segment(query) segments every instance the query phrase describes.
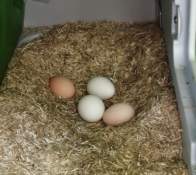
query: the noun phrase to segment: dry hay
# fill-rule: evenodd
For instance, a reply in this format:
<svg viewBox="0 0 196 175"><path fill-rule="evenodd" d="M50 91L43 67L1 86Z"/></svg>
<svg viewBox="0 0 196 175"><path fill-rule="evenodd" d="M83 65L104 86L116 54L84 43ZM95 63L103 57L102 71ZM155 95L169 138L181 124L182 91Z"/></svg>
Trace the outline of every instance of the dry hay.
<svg viewBox="0 0 196 175"><path fill-rule="evenodd" d="M10 63L6 75L0 88L0 168L0 173L7 174L47 174L56 175L60 174L75 175L145 175L172 174L183 175L187 174L187 168L182 160L181 128L168 65L163 36L156 22L142 23L117 23L104 21L92 23L80 22L73 22L55 26L47 33L40 37L16 50L14 57ZM126 123L115 127L105 125L102 121L95 123L87 123L80 118L77 112L77 104L80 98L87 94L86 87L88 81L95 76L106 76L114 83L116 90L114 97L108 100L104 101L106 108L116 103L125 102L132 105L136 110L136 117ZM72 99L68 100L55 97L51 94L48 85L49 78L55 75L62 75L68 77L75 83L76 93Z"/></svg>

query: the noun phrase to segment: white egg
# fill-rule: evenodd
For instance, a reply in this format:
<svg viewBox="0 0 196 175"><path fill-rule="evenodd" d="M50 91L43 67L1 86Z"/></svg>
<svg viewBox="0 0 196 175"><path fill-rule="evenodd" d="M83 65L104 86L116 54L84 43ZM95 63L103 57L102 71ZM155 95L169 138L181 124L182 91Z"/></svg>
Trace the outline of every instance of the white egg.
<svg viewBox="0 0 196 175"><path fill-rule="evenodd" d="M99 97L92 95L88 95L86 96L85 96L79 101L78 108L79 115L85 120L88 122L95 122L99 121L102 117L105 110L105 107L103 102Z"/></svg>
<svg viewBox="0 0 196 175"><path fill-rule="evenodd" d="M89 94L97 96L103 100L109 99L110 98L114 95L115 91L115 88L112 82L108 79L104 77L94 77L96 78L92 78L88 83L87 86L87 90Z"/></svg>

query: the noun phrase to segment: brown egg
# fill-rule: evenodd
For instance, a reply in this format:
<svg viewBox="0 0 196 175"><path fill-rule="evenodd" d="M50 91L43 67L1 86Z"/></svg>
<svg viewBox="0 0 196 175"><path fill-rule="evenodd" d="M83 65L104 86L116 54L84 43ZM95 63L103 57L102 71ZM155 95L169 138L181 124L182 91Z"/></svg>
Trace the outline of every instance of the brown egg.
<svg viewBox="0 0 196 175"><path fill-rule="evenodd" d="M62 98L69 98L73 97L75 93L75 89L74 85L71 80L65 77L61 76L55 76L51 78L50 77L49 85L51 92L56 95L61 97Z"/></svg>
<svg viewBox="0 0 196 175"><path fill-rule="evenodd" d="M103 117L103 121L108 125L115 125L113 126L117 125L127 122L129 120L134 116L135 112L132 106L128 105L129 104L120 103L119 104L115 104L110 107L104 112Z"/></svg>

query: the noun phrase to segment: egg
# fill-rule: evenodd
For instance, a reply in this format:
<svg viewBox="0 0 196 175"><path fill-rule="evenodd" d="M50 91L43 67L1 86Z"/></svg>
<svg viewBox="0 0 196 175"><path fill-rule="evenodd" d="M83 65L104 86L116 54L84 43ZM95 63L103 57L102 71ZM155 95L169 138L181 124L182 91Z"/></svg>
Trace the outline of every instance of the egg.
<svg viewBox="0 0 196 175"><path fill-rule="evenodd" d="M49 85L51 92L56 95L61 97L62 98L70 98L74 96L75 92L75 88L73 82L69 79L65 77L61 76L55 76L51 78L50 77Z"/></svg>
<svg viewBox="0 0 196 175"><path fill-rule="evenodd" d="M78 104L78 110L79 114L85 121L90 122L95 122L99 121L102 117L105 110L105 106L103 102L99 97L92 95L87 95L80 99L79 103Z"/></svg>
<svg viewBox="0 0 196 175"><path fill-rule="evenodd" d="M128 121L134 116L135 112L135 111L131 105L123 103L117 103L119 104L115 104L110 107L104 112L103 117L103 121L108 125L112 125L110 126L114 125L114 126L124 123Z"/></svg>
<svg viewBox="0 0 196 175"><path fill-rule="evenodd" d="M97 96L103 100L105 100L110 98L114 95L115 91L115 88L112 82L108 79L104 77L94 77L96 78L92 78L88 83L87 86L87 90L90 95L94 95Z"/></svg>

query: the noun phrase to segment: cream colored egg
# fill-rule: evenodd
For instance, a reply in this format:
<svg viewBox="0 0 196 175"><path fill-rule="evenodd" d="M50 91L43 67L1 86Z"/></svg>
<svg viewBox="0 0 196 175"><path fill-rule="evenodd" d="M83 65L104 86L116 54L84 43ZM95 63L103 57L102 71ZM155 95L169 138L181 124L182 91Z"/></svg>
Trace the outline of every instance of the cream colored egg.
<svg viewBox="0 0 196 175"><path fill-rule="evenodd" d="M99 97L92 95L89 95L85 96L79 101L78 106L78 110L79 114L82 118L88 122L95 122L99 121L102 117L105 110L105 106L103 102Z"/></svg>
<svg viewBox="0 0 196 175"><path fill-rule="evenodd" d="M110 98L114 95L115 91L115 88L113 84L108 78L102 77L96 77L92 78L88 83L87 86L87 90L90 95L94 95L102 99L103 100L109 99Z"/></svg>
<svg viewBox="0 0 196 175"><path fill-rule="evenodd" d="M120 104L115 104L110 107L104 112L103 117L103 121L108 125L112 125L110 126L115 125L113 126L118 125L124 123L128 121L134 116L135 112L135 111L131 105L123 103L118 103Z"/></svg>
<svg viewBox="0 0 196 175"><path fill-rule="evenodd" d="M56 95L61 97L62 98L70 98L74 96L75 92L75 88L73 82L69 79L65 77L61 76L55 76L51 78L50 79L49 86L52 93Z"/></svg>

